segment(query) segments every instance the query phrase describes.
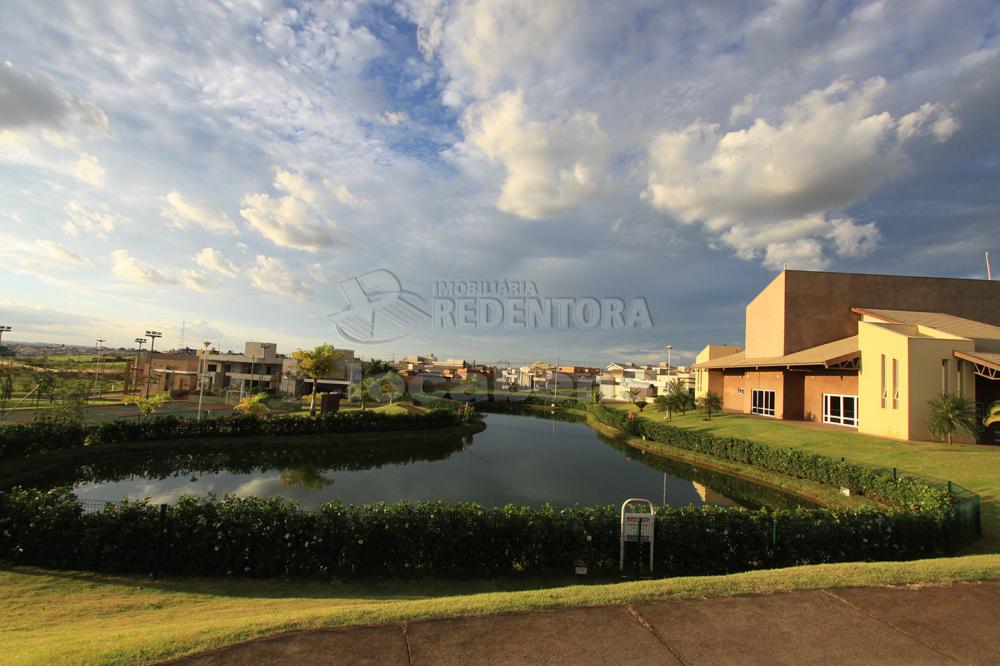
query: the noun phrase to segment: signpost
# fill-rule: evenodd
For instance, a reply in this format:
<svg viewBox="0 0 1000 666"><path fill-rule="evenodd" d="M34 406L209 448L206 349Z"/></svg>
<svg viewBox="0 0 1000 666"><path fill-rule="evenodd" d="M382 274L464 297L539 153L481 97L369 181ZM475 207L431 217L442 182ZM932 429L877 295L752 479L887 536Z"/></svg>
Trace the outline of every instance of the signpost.
<svg viewBox="0 0 1000 666"><path fill-rule="evenodd" d="M652 501L639 498L631 498L622 503L620 517L620 569L624 572L625 560L625 542L633 542L637 544L636 568L637 570L642 551L642 544L649 543L649 571L653 572L655 512Z"/></svg>

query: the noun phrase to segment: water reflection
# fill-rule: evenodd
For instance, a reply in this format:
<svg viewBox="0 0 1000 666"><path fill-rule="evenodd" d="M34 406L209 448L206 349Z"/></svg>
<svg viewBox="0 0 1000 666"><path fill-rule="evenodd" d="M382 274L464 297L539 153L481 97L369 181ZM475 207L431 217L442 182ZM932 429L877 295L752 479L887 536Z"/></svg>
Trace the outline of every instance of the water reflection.
<svg viewBox="0 0 1000 666"><path fill-rule="evenodd" d="M599 435L586 424L558 420L546 414L539 418L488 413L486 430L464 439L450 438L428 442L345 446L333 437L277 438L227 442L222 450L210 453L183 451L99 462L34 480L34 486L73 484L79 496L90 499L149 498L156 502L172 502L182 495L215 494L278 496L296 500L307 510L336 499L344 503L440 499L453 502L470 501L489 506L509 503L530 505L617 504L629 497L642 497L672 505L739 504L750 506L790 506L803 503L793 496L734 477L659 458Z"/></svg>

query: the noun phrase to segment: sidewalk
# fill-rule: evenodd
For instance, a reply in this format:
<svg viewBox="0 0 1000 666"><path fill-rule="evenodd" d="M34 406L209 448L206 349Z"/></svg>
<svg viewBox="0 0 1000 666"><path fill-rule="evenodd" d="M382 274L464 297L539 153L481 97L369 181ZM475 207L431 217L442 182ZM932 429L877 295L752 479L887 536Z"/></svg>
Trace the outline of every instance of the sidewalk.
<svg viewBox="0 0 1000 666"><path fill-rule="evenodd" d="M259 640L178 661L184 664L460 664L881 664L1000 663L1000 582L933 587L891 588L854 588L797 592L768 596L690 600L423 621L401 624L297 633Z"/></svg>

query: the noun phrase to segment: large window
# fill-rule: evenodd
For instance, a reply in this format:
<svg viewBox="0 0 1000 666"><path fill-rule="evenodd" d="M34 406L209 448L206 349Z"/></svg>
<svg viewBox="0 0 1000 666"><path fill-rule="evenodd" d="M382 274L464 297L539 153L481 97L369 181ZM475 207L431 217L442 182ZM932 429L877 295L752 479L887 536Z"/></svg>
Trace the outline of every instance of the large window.
<svg viewBox="0 0 1000 666"><path fill-rule="evenodd" d="M765 390L753 389L751 395L752 400L751 409L751 413L775 417L775 391L771 390Z"/></svg>
<svg viewBox="0 0 1000 666"><path fill-rule="evenodd" d="M858 423L858 405L857 396L853 395L824 394L823 399L823 422L833 424L857 427Z"/></svg>

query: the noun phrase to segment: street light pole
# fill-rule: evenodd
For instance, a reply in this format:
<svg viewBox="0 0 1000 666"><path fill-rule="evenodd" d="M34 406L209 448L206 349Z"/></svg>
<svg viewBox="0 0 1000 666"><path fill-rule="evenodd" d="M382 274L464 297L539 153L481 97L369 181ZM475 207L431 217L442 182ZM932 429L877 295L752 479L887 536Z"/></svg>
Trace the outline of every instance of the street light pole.
<svg viewBox="0 0 1000 666"><path fill-rule="evenodd" d="M200 421L202 417L202 401L205 388L203 370L203 366L207 366L207 357L211 341L203 341L204 348L201 355L201 360L199 364L199 373L198 377L199 387L199 396L197 421Z"/></svg>
<svg viewBox="0 0 1000 666"><path fill-rule="evenodd" d="M97 393L97 397L100 398L102 394L102 378L101 376L103 372L103 342L107 341L103 339L97 339L98 358L97 365L95 369L95 388Z"/></svg>
<svg viewBox="0 0 1000 666"><path fill-rule="evenodd" d="M668 378L671 373L671 359L672 345L667 345L666 349L668 354L667 372Z"/></svg>
<svg viewBox="0 0 1000 666"><path fill-rule="evenodd" d="M146 337L150 338L150 346L149 353L148 370L146 380L146 387L145 394L149 398L152 378L152 367L155 339L162 337L162 333L157 331L147 330L146 333Z"/></svg>
<svg viewBox="0 0 1000 666"><path fill-rule="evenodd" d="M139 393L138 386L138 373L141 362L141 352L142 346L146 343L146 339L138 337L133 340L137 345L136 359L133 371L132 389L133 389L137 395Z"/></svg>

